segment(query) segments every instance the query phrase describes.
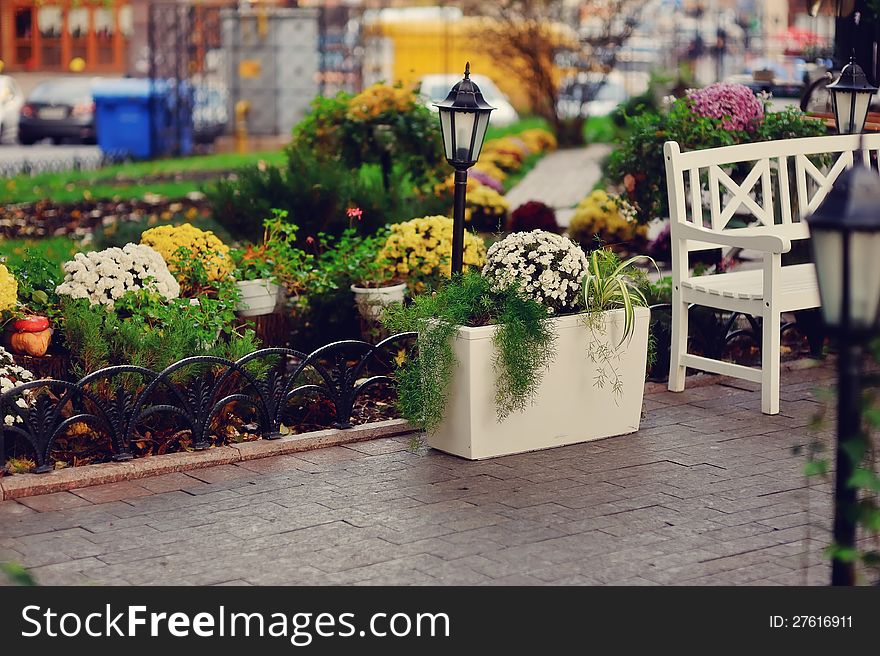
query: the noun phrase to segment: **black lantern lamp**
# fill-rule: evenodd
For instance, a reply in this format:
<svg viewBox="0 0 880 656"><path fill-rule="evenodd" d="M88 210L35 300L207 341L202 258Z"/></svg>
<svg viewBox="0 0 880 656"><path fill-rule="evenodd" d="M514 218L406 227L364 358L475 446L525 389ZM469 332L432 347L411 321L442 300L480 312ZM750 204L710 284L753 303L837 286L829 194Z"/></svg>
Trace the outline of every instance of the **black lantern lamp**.
<svg viewBox="0 0 880 656"><path fill-rule="evenodd" d="M462 268L464 236L464 220L467 180L467 170L477 162L482 148L489 122L490 114L494 109L485 101L479 88L470 78L470 68L467 62L463 79L454 86L445 100L434 104L439 111L442 135L446 159L455 169L454 184L453 236L451 270L453 274L461 272Z"/></svg>
<svg viewBox="0 0 880 656"><path fill-rule="evenodd" d="M862 132L865 124L871 99L878 89L870 84L862 68L851 58L849 63L843 69L838 79L827 86L827 90L831 93L837 129L840 134L853 134Z"/></svg>
<svg viewBox="0 0 880 656"><path fill-rule="evenodd" d="M862 345L878 332L878 307L880 303L880 175L861 163L862 153L856 152L857 165L842 174L816 212L807 218L820 292L823 315L827 329L838 337L838 399L835 497L833 540L840 549L852 549L855 545L858 505L857 490L848 484L864 450L864 439L861 428L861 392L860 388ZM852 559L835 557L832 563L832 585L855 585L855 565Z"/></svg>
<svg viewBox="0 0 880 656"><path fill-rule="evenodd" d="M865 166L858 164L842 174L816 212L807 219L811 237L825 323L830 332L849 338L862 338L872 336L878 330L878 309L880 305L880 175ZM858 159L862 153L856 153Z"/></svg>

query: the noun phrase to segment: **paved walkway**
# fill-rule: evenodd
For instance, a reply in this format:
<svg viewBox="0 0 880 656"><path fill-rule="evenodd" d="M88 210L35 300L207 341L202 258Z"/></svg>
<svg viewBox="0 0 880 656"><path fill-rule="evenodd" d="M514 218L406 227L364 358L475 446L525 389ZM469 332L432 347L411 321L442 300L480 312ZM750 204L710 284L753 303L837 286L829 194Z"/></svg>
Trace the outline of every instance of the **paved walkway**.
<svg viewBox="0 0 880 656"><path fill-rule="evenodd" d="M554 208L557 214L557 220L562 227L567 226L574 207L589 193L601 176L600 163L610 150L610 146L606 144L595 144L582 148L568 149L556 151L542 158L532 170L513 188L506 195L512 210L530 200L540 201Z"/></svg>
<svg viewBox="0 0 880 656"><path fill-rule="evenodd" d="M682 394L656 393L646 396L642 429L636 434L586 444L474 463L432 451L413 453L404 438L387 439L154 478L0 503L0 558L28 566L40 584L162 584L826 584L829 572L822 552L831 516L830 491L824 483L808 486L801 472L805 459L791 448L811 441L810 422L818 407L812 390L830 385L830 369L785 371L780 416L760 415L760 395L752 384L729 383L693 388Z"/></svg>

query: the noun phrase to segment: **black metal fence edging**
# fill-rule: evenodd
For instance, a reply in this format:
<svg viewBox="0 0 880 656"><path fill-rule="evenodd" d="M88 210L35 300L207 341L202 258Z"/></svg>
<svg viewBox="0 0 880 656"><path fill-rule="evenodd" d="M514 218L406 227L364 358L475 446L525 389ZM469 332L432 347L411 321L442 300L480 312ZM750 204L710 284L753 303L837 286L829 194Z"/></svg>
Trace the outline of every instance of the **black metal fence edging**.
<svg viewBox="0 0 880 656"><path fill-rule="evenodd" d="M212 446L211 428L216 415L235 402L253 408L257 418L257 432L261 439L278 439L291 400L306 393L318 394L332 403L335 411L334 428L350 429L355 403L367 389L380 383L393 384L393 378L386 373L367 376L371 365L379 365L388 373L399 350L415 339L416 333L402 333L387 338L374 345L359 340L348 340L331 343L308 354L285 348L269 348L258 350L235 361L213 356L194 356L178 361L160 372L131 365L114 366L91 373L76 382L48 379L26 382L0 395L0 465L6 465L6 440L8 436L19 436L33 449L37 474L52 471L51 452L55 443L73 424L83 424L110 438L115 462L133 458L131 446L139 423L153 415L175 415L191 432L193 449L202 450ZM207 369L183 385L175 381L175 375L193 367ZM119 376L138 376L141 382L133 391L119 383ZM262 375L254 373L259 363L269 358L281 361L281 366L269 366ZM115 390L110 394L101 394L96 388ZM312 382L303 380L307 371L312 372Z"/></svg>

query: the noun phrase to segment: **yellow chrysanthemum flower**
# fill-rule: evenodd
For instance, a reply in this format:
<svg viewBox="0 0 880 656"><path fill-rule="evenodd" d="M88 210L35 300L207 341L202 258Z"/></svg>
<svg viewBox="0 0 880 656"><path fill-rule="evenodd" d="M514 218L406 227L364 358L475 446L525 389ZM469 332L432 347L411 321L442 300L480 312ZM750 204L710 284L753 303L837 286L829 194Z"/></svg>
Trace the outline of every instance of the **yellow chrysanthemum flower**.
<svg viewBox="0 0 880 656"><path fill-rule="evenodd" d="M373 119L386 112L407 112L413 107L417 100L415 93L410 89L380 84L374 84L352 98L349 102L349 107L346 115L349 120L360 121L365 121Z"/></svg>
<svg viewBox="0 0 880 656"><path fill-rule="evenodd" d="M0 264L0 312L11 310L15 308L17 303L17 295L18 285L16 280L4 264Z"/></svg>
<svg viewBox="0 0 880 656"><path fill-rule="evenodd" d="M534 128L522 132L517 135L517 138L524 142L531 152L538 152L551 151L557 149L557 141L555 136L547 130L540 128Z"/></svg>
<svg viewBox="0 0 880 656"><path fill-rule="evenodd" d="M451 261L453 220L444 216L427 216L391 226L391 232L383 248L378 255L379 261L384 262L390 274L406 278L414 291L422 291L427 284L451 275ZM463 264L467 267L479 268L485 263L486 248L482 239L466 231L463 252Z"/></svg>
<svg viewBox="0 0 880 656"><path fill-rule="evenodd" d="M177 273L179 268L176 253L182 246L191 252L191 256L202 261L210 280L222 280L231 274L233 266L228 247L210 231L204 231L186 222L179 226L166 225L149 229L142 234L141 244L149 246L161 254L172 273Z"/></svg>
<svg viewBox="0 0 880 656"><path fill-rule="evenodd" d="M603 190L595 190L579 203L570 221L568 232L571 238L587 248L594 248L596 236L604 244L614 245L623 242L641 241L647 239L647 226L638 224L632 216L628 216L618 199L610 196Z"/></svg>

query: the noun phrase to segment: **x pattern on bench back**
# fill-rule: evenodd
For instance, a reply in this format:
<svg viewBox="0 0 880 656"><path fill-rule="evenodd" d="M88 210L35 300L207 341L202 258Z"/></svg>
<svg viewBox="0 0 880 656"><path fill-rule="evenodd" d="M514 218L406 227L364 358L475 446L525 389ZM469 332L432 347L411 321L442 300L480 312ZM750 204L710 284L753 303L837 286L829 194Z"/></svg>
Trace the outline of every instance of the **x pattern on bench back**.
<svg viewBox="0 0 880 656"><path fill-rule="evenodd" d="M808 238L808 231L800 221L819 206L842 172L852 165L860 144L858 134L795 139L747 144L681 153L677 142L666 142L665 149L673 238L676 223L683 222L716 232L737 231L733 234L773 234L795 240ZM861 156L866 164L880 151L880 134L865 135ZM687 251L717 248L718 244L688 240ZM733 168L745 176L738 182L731 177ZM744 215L752 217L750 225L743 227L741 221Z"/></svg>

